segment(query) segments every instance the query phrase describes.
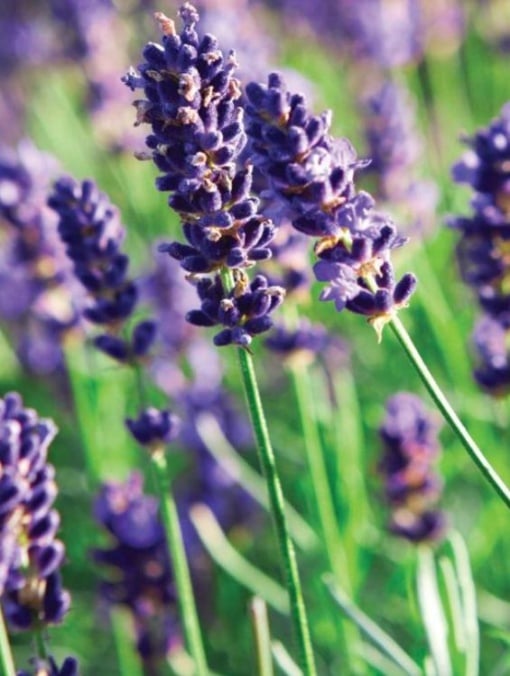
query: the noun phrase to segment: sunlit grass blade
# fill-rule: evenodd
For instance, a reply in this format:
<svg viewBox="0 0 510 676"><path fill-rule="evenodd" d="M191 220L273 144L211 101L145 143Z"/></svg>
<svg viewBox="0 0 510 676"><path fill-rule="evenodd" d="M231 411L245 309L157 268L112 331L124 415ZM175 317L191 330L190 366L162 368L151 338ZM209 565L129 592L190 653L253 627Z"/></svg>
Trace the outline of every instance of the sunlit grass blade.
<svg viewBox="0 0 510 676"><path fill-rule="evenodd" d="M287 592L284 588L241 556L228 540L217 521L212 511L205 504L197 504L190 509L190 518L204 546L217 565L221 567L242 585L265 601L274 609L283 614L289 614L289 601Z"/></svg>
<svg viewBox="0 0 510 676"><path fill-rule="evenodd" d="M2 676L16 676L16 670L14 664L11 648L3 613L0 608L0 664Z"/></svg>
<svg viewBox="0 0 510 676"><path fill-rule="evenodd" d="M466 649L466 638L463 615L463 611L461 599L454 567L450 559L446 557L439 558L439 566L445 586L447 595L453 632L453 637L456 651L460 653L464 653Z"/></svg>
<svg viewBox="0 0 510 676"><path fill-rule="evenodd" d="M480 643L478 617L477 612L476 589L472 574L468 551L465 542L458 532L454 531L449 535L449 540L453 553L458 582L460 589L466 639L466 676L476 676L479 672L479 661Z"/></svg>
<svg viewBox="0 0 510 676"><path fill-rule="evenodd" d="M414 676L418 676L422 673L419 665L399 646L397 642L393 639L351 601L330 576L325 576L324 581L328 588L333 598L346 616L353 621L363 634L407 674Z"/></svg>
<svg viewBox="0 0 510 676"><path fill-rule="evenodd" d="M437 582L436 567L432 550L426 546L419 546L418 553L417 584L418 598L422 619L427 636L430 652L437 675L444 676L451 676L452 672L451 661L448 646L448 628L442 604Z"/></svg>
<svg viewBox="0 0 510 676"><path fill-rule="evenodd" d="M229 443L214 416L206 414L201 414L196 421L196 426L203 442L222 468L246 490L260 505L269 510L270 506L265 479L251 467ZM290 533L297 546L306 551L317 549L319 540L313 529L287 501L285 507Z"/></svg>
<svg viewBox="0 0 510 676"><path fill-rule="evenodd" d="M287 676L303 676L303 672L294 661L285 647L280 641L273 641L272 646L272 653L275 661L281 671Z"/></svg>
<svg viewBox="0 0 510 676"><path fill-rule="evenodd" d="M273 660L271 650L271 640L268 616L266 603L261 598L255 597L250 603L250 615L255 643L258 672L258 676L273 676Z"/></svg>

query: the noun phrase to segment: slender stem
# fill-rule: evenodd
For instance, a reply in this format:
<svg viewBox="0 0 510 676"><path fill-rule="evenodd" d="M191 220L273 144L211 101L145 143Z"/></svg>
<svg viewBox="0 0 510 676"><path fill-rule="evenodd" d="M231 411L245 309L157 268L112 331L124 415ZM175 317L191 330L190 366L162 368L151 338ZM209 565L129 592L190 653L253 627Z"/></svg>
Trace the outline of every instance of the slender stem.
<svg viewBox="0 0 510 676"><path fill-rule="evenodd" d="M290 596L291 614L300 653L300 662L305 676L311 675L316 673L307 619L303 599L301 585L293 543L290 538L287 521L284 509L284 500L261 400L251 354L239 347L238 352L240 365L251 419L257 443L261 466L266 479L271 506L271 511L282 558L287 588Z"/></svg>
<svg viewBox="0 0 510 676"><path fill-rule="evenodd" d="M255 596L250 603L250 613L256 649L256 654L258 670L257 672L259 676L273 676L273 663L271 649L271 639L268 618L267 608L265 602L261 599Z"/></svg>
<svg viewBox="0 0 510 676"><path fill-rule="evenodd" d="M0 667L1 673L5 676L16 676L16 672L15 668L10 644L2 610L0 608Z"/></svg>
<svg viewBox="0 0 510 676"><path fill-rule="evenodd" d="M243 348L238 348L238 354L243 383L253 429L256 440L260 464L266 480L272 515L285 576L286 586L290 600L290 610L299 651L301 667L305 676L315 676L316 671L311 641L294 546L290 536L285 510L284 498L261 399L251 354ZM221 273L223 285L228 290L232 290L234 285L232 274L228 269L224 268Z"/></svg>
<svg viewBox="0 0 510 676"><path fill-rule="evenodd" d="M394 316L390 323L392 329L442 414L460 440L474 462L508 507L510 507L510 490L486 458L458 417L436 382L415 346L405 328L398 317Z"/></svg>
<svg viewBox="0 0 510 676"><path fill-rule="evenodd" d="M208 671L191 581L175 501L171 491L166 458L163 451L157 451L151 454L151 462L156 484L158 488L164 526L177 589L177 595L186 643L195 664L195 676L206 676Z"/></svg>
<svg viewBox="0 0 510 676"><path fill-rule="evenodd" d="M39 625L34 631L34 638L38 657L42 660L47 661L48 658L48 654L44 637L44 629L43 625Z"/></svg>

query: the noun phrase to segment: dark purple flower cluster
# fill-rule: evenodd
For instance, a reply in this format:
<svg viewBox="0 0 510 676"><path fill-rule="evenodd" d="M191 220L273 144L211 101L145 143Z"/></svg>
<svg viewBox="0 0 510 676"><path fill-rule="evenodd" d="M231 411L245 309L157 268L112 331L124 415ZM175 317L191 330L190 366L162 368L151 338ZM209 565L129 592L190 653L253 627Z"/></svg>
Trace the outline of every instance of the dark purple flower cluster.
<svg viewBox="0 0 510 676"><path fill-rule="evenodd" d="M390 259L391 250L402 245L406 240L399 237L390 218L373 210L374 200L366 193L356 193L353 181L354 172L366 163L357 159L353 148L346 139L335 139L329 133L331 118L329 112L315 117L309 114L303 96L289 94L281 77L272 73L266 86L251 82L247 87L247 132L251 138L254 163L268 179L273 196L286 204L293 214L292 223L297 230L319 239L314 249L320 260L314 268L317 279L328 282L328 286L321 296L321 300L334 300L338 310L345 308L367 315L374 324L384 323L398 307L405 306L415 287L415 277L408 273L396 284Z"/></svg>
<svg viewBox="0 0 510 676"><path fill-rule="evenodd" d="M23 630L29 630L41 625L61 622L70 604L69 594L63 589L59 570L65 555L64 545L55 538L60 522L59 514L52 507L57 492L54 469L47 462L48 447L55 435L56 429L51 420L40 419L34 410L24 408L21 398L15 393L10 393L0 400L0 584L0 595L6 617L13 627Z"/></svg>
<svg viewBox="0 0 510 676"><path fill-rule="evenodd" d="M420 179L417 174L418 162L422 154L422 141L416 127L416 117L410 94L404 87L391 81L386 80L361 102L365 119L365 132L368 156L372 159L367 171L376 177L377 184L375 195L409 223L408 230L422 233L433 223L437 201L437 190L432 183Z"/></svg>
<svg viewBox="0 0 510 676"><path fill-rule="evenodd" d="M138 298L138 288L128 276L129 257L120 250L125 232L120 222L118 212L105 195L100 192L92 181L86 180L80 183L69 177L63 177L56 182L48 203L59 215L58 229L61 239L65 243L67 254L74 264L74 273L86 290L93 302L84 311L84 316L90 321L106 328L107 332L94 338L96 347L120 362L135 362L145 356L152 345L156 332L156 324L151 320L137 322L128 337L119 335L125 328L126 320L133 314Z"/></svg>
<svg viewBox="0 0 510 676"><path fill-rule="evenodd" d="M34 671L30 672L23 670L17 672L17 676L79 676L79 666L77 660L72 657L67 657L59 668L51 655L48 659L43 661L39 659L34 660Z"/></svg>
<svg viewBox="0 0 510 676"><path fill-rule="evenodd" d="M49 373L63 368L62 342L78 326L80 297L73 283L70 267L57 233L55 216L45 203L49 179L56 171L56 161L50 156L37 150L30 142L25 141L14 151L4 148L0 153L0 236L2 240L0 259L0 318L6 322L7 332L24 367L34 373Z"/></svg>
<svg viewBox="0 0 510 676"><path fill-rule="evenodd" d="M187 316L189 322L198 326L211 326L222 325L226 327L214 336L214 345L221 346L233 344L246 348L250 345L253 337L268 330L274 324L268 315L283 302L285 292L282 287L268 285L267 279L262 275L257 275L251 282L240 272L234 289L230 293L225 292L221 278L218 274L213 278L202 278L197 283L197 291L201 301L201 310L191 310Z"/></svg>
<svg viewBox="0 0 510 676"><path fill-rule="evenodd" d="M168 560L166 539L158 513L158 504L155 498L145 495L143 491L143 480L140 474L134 473L123 483L108 483L103 486L95 502L95 518L109 533L111 546L94 550L94 560L108 571L101 584L101 594L108 604L126 606L131 610L134 618L138 649L146 665L153 664L166 657L173 643L180 641L175 615L176 602L171 568Z"/></svg>
<svg viewBox="0 0 510 676"><path fill-rule="evenodd" d="M272 222L258 212L259 200L251 196L252 167L242 165L241 153L246 144L240 83L233 75L237 67L233 52L226 57L219 48L217 39L210 34L200 38L196 30L199 17L194 7L187 2L179 11L184 25L181 33L177 33L174 22L161 13L156 15L163 33L162 44L148 43L143 52L144 62L138 66L138 73L132 69L123 80L132 90L143 89L146 98L136 101L137 123L150 123L152 130L146 141L152 159L163 173L157 180L157 189L170 192L169 205L181 216L186 243L172 242L161 246L161 250L178 260L183 268L193 275L205 275L229 268L235 272L271 257L270 243L276 231ZM203 277L197 284L203 308L189 315L204 325L224 324L227 328L215 344L247 344L254 333L266 330L271 323L267 315L274 305L266 302L265 319L262 315L259 299L260 277L252 283L258 288L238 302L216 277ZM237 325L247 322L255 325L242 328Z"/></svg>
<svg viewBox="0 0 510 676"><path fill-rule="evenodd" d="M479 303L487 318L482 319L475 331L474 340L481 364L475 371L475 378L485 390L502 395L510 386L510 380L500 357L510 328L509 294L510 268L508 261L508 243L510 239L510 104L506 104L496 119L486 128L480 130L472 137L464 140L471 147L452 168L452 176L456 182L469 184L475 192L471 200L472 215L449 218L449 225L460 231L461 236L456 249L461 277L475 292ZM500 324L499 330L494 323Z"/></svg>
<svg viewBox="0 0 510 676"><path fill-rule="evenodd" d="M165 445L172 442L178 435L180 424L178 417L165 410L162 411L152 407L142 411L137 419L127 419L126 424L133 437L140 445L148 447L157 451L161 451Z"/></svg>
<svg viewBox="0 0 510 676"><path fill-rule="evenodd" d="M379 470L384 480L386 497L393 511L390 524L390 530L397 535L413 542L431 541L441 539L445 526L444 514L435 507L442 487L440 481L433 471L433 465L439 453L438 432L438 423L426 409L420 398L409 393L400 393L388 399L385 419L379 430L384 450Z"/></svg>

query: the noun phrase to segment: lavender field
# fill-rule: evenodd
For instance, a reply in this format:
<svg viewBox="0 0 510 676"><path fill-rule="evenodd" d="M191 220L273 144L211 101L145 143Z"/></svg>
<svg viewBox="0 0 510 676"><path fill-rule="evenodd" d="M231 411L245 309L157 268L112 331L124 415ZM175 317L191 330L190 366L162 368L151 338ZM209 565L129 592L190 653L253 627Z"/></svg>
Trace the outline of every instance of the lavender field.
<svg viewBox="0 0 510 676"><path fill-rule="evenodd" d="M0 12L0 676L310 676L321 675L503 676L510 673L510 462L510 79L510 4L497 0L203 0L194 4L135 0L4 0Z"/></svg>

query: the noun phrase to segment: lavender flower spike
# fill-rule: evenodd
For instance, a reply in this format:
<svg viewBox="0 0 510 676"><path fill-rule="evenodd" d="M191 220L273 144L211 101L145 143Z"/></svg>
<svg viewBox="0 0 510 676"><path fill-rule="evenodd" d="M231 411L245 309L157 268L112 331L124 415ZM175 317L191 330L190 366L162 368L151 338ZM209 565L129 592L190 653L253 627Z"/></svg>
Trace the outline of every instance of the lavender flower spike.
<svg viewBox="0 0 510 676"><path fill-rule="evenodd" d="M139 75L132 69L123 80L133 90L142 88L146 98L136 101L137 123L149 123L153 129L147 140L153 161L163 173L157 180L157 189L170 192L169 205L181 215L187 244L173 242L163 248L190 273L204 273L226 266L232 268L246 267L271 256L268 245L274 234L274 227L270 220L257 213L258 199L250 196L252 177L251 167L238 168L236 164L246 143L243 121L240 82L233 76L237 66L233 52L226 57L219 48L217 40L211 34L199 39L195 26L199 19L198 12L187 3L179 10L184 26L180 34L176 32L174 22L160 13L155 14L163 33L163 44L148 43L143 52L144 61L139 67Z"/></svg>
<svg viewBox="0 0 510 676"><path fill-rule="evenodd" d="M64 557L64 545L55 537L60 523L59 515L52 507L57 491L54 479L54 468L47 463L48 448L57 431L51 420L39 419L34 410L24 408L20 396L12 392L0 400L0 469L0 596L7 619L13 627L23 630L29 630L41 625L61 622L70 604L70 596L62 587L59 569Z"/></svg>
<svg viewBox="0 0 510 676"><path fill-rule="evenodd" d="M391 250L404 244L406 240L398 235L390 218L373 210L374 201L368 193L356 193L353 180L355 171L367 163L357 160L354 150L346 139L334 139L329 132L332 117L328 112L316 117L309 113L303 96L288 93L280 75L270 74L267 86L251 82L246 89L248 101L246 108L248 119L247 131L252 140L253 160L268 180L272 196L284 204L293 213L292 224L298 230L319 239L314 249L320 260L314 268L317 279L329 283L320 299L334 301L337 310L347 309L367 316L379 334L385 322L389 321L396 310L406 305L415 287L416 279L409 273L396 283L390 258Z"/></svg>
<svg viewBox="0 0 510 676"><path fill-rule="evenodd" d="M48 203L59 215L58 231L66 247L67 254L74 264L75 275L85 288L93 302L84 310L84 316L93 323L105 326L107 332L96 337L95 344L97 348L121 362L136 361L144 357L153 343L156 331L155 323L151 321L138 322L127 339L118 335L128 318L133 314L138 298L138 290L135 284L128 276L129 257L120 250L125 233L116 209L104 194L100 193L95 184L88 179L80 183L69 177L64 177L56 182Z"/></svg>
<svg viewBox="0 0 510 676"><path fill-rule="evenodd" d="M436 421L426 410L422 402L417 396L407 393L399 393L388 400L385 420L380 429L380 434L384 447L384 454L379 466L379 470L385 481L386 496L393 510L390 526L390 530L397 535L413 542L431 541L440 539L444 531L445 523L444 515L434 507L440 495L441 483L432 470L432 465L439 452Z"/></svg>
<svg viewBox="0 0 510 676"><path fill-rule="evenodd" d="M143 480L140 474L134 473L123 483L108 483L103 486L95 502L94 510L97 521L108 531L111 543L105 547L94 551L95 562L105 567L105 573L101 586L102 597L108 605L122 605L130 608L134 619L138 649L146 666L153 666L167 655L173 644L180 642L176 618L176 607L173 578L168 558L164 531L158 516L158 502L143 493ZM107 573L113 571L113 576Z"/></svg>

